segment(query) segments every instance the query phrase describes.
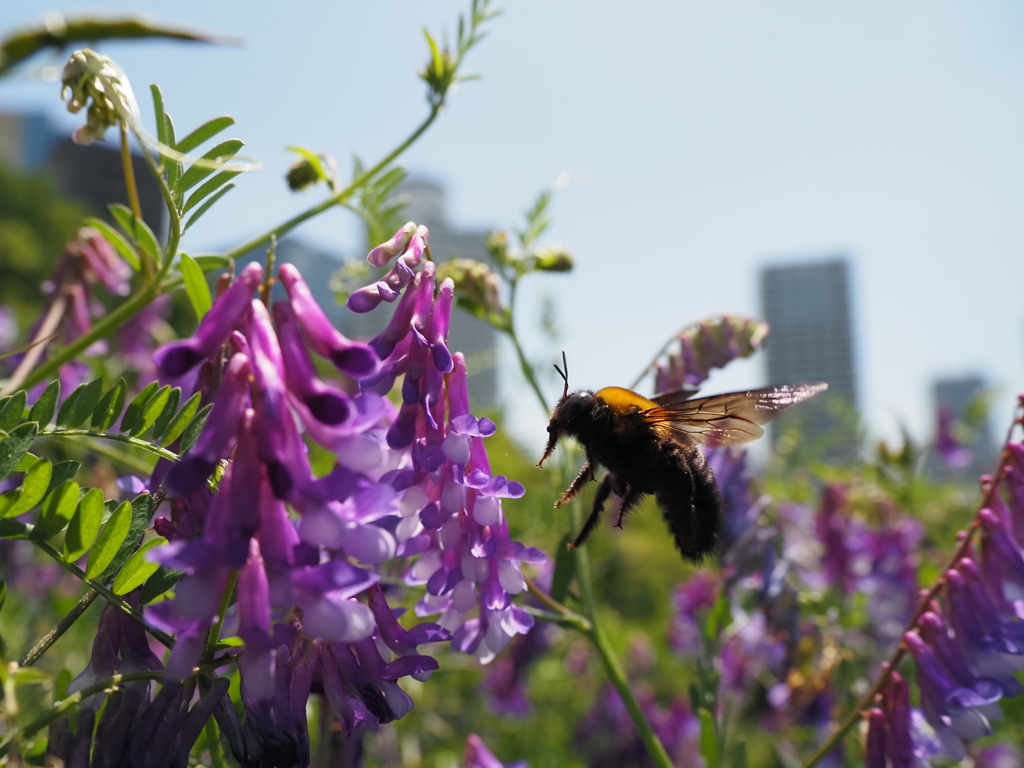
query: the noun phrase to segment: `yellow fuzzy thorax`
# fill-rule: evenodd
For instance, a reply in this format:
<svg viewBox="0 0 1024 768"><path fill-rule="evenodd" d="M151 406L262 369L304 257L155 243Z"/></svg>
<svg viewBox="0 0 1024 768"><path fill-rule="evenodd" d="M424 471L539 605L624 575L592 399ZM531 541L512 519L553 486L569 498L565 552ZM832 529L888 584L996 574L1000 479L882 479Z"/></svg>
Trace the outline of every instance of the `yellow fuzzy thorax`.
<svg viewBox="0 0 1024 768"><path fill-rule="evenodd" d="M658 407L656 403L632 391L619 387L607 387L599 390L595 393L595 397L600 398L618 415L624 415L638 410L643 411Z"/></svg>

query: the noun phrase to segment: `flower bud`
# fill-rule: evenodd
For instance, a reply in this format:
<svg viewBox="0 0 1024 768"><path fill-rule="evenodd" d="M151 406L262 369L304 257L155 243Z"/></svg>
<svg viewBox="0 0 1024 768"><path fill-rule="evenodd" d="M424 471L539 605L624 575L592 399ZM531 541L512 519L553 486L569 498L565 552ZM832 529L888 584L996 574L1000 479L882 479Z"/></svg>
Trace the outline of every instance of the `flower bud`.
<svg viewBox="0 0 1024 768"><path fill-rule="evenodd" d="M123 70L111 59L86 48L73 53L63 71L61 97L65 98L66 91L71 88L71 95L67 107L69 112L77 113L91 100L87 113L87 122L73 133L73 140L79 144L87 145L96 140L103 140L106 129L122 122L127 126L138 123L141 114L129 82Z"/></svg>
<svg viewBox="0 0 1024 768"><path fill-rule="evenodd" d="M437 266L437 279L442 282L446 279L450 279L454 282L455 294L460 304L479 316L484 318L494 315L500 315L503 311L500 298L498 278L486 264L474 260L464 259L454 259Z"/></svg>
<svg viewBox="0 0 1024 768"><path fill-rule="evenodd" d="M573 269L574 261L572 254L563 246L559 244L552 244L538 248L535 252L536 269L540 271L559 272L568 272Z"/></svg>
<svg viewBox="0 0 1024 768"><path fill-rule="evenodd" d="M319 170L309 159L302 157L290 166L286 174L286 180L289 187L292 191L298 191L318 183L323 180Z"/></svg>
<svg viewBox="0 0 1024 768"><path fill-rule="evenodd" d="M509 242L507 233L503 231L496 231L488 234L485 238L484 244L489 254L495 262L500 265L508 262L508 252Z"/></svg>

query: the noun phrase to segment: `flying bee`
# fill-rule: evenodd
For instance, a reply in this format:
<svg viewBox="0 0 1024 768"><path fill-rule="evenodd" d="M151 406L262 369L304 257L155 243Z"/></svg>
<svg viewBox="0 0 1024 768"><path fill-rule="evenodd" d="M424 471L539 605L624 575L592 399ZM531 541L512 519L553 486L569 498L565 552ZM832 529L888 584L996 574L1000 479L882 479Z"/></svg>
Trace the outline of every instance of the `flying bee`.
<svg viewBox="0 0 1024 768"><path fill-rule="evenodd" d="M596 525L605 504L612 492L621 499L616 526L621 528L624 517L641 503L645 495L653 493L684 560L699 561L715 549L722 516L722 500L715 478L698 445L714 448L746 444L763 435L763 426L791 406L828 388L826 383L779 386L694 399L695 390L676 390L649 399L624 388L607 387L594 392L586 390L569 393L566 360L563 352L563 369L554 366L565 383L562 398L554 409L547 428L549 439L539 467L548 459L563 434L573 437L586 451L586 461L576 478L554 506L558 507L577 496L601 465L608 470L599 483L591 513L569 549L582 545Z"/></svg>

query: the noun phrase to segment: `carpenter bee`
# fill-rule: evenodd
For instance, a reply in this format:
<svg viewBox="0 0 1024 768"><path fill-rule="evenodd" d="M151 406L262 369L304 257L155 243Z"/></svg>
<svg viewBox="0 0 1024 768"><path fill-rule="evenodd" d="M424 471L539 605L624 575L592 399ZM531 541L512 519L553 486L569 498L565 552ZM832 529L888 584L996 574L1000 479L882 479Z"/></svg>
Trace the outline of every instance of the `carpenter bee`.
<svg viewBox="0 0 1024 768"><path fill-rule="evenodd" d="M639 505L645 495L653 493L684 560L699 561L715 549L722 516L722 500L716 481L698 445L715 448L745 444L763 435L763 426L791 406L828 388L826 383L798 384L695 398L696 390L676 390L648 398L621 387L606 387L595 392L584 390L569 394L566 360L563 352L563 369L554 366L565 383L562 398L554 409L547 428L549 439L539 467L549 458L563 433L573 437L584 448L587 460L574 481L555 504L557 508L579 494L601 465L609 470L599 482L591 513L569 549L582 545L596 525L605 504L612 492L621 499L616 526L621 528L624 517Z"/></svg>

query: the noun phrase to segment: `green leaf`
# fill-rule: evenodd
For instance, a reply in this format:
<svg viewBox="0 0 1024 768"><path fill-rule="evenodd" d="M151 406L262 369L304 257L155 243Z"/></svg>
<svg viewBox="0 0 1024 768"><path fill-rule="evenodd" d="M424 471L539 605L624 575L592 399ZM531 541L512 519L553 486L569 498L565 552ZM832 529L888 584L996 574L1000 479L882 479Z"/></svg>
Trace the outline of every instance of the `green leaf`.
<svg viewBox="0 0 1024 768"><path fill-rule="evenodd" d="M17 466L11 471L26 471L32 467L40 458L30 452L27 452Z"/></svg>
<svg viewBox="0 0 1024 768"><path fill-rule="evenodd" d="M184 574L184 572L165 566L160 566L158 570L146 581L142 591L140 601L142 605L150 602L172 589Z"/></svg>
<svg viewBox="0 0 1024 768"><path fill-rule="evenodd" d="M101 526L101 522L104 510L104 495L101 489L93 488L86 493L80 500L76 511L69 524L64 544L64 561L70 563L75 562L85 554L97 539Z"/></svg>
<svg viewBox="0 0 1024 768"><path fill-rule="evenodd" d="M77 399L73 412L69 416L66 424L69 429L77 428L91 416L96 408L101 397L103 382L101 376L88 383Z"/></svg>
<svg viewBox="0 0 1024 768"><path fill-rule="evenodd" d="M109 208L115 219L125 232L134 238L141 249L157 262L161 261L162 251L155 235L146 223L141 219L136 218L128 208L122 204L110 204Z"/></svg>
<svg viewBox="0 0 1024 768"><path fill-rule="evenodd" d="M59 401L60 389L60 380L55 380L50 382L30 410L29 421L38 422L40 430L48 425L52 419L56 410Z"/></svg>
<svg viewBox="0 0 1024 768"><path fill-rule="evenodd" d="M158 390L159 386L158 382L153 381L149 384L141 391L135 397L128 406L122 418L119 430L121 433L130 431L141 416L142 410L148 402Z"/></svg>
<svg viewBox="0 0 1024 768"><path fill-rule="evenodd" d="M203 271L193 259L186 254L181 253L180 269L186 292L196 314L197 319L201 321L212 305L212 300L209 288Z"/></svg>
<svg viewBox="0 0 1024 768"><path fill-rule="evenodd" d="M152 437L153 441L161 440L164 433L170 422L175 415L180 401L181 393L181 388L174 388L170 392L167 402L154 423Z"/></svg>
<svg viewBox="0 0 1024 768"><path fill-rule="evenodd" d="M14 681L15 687L19 687L29 685L37 685L51 682L52 676L35 667L29 667L19 668L14 674Z"/></svg>
<svg viewBox="0 0 1024 768"><path fill-rule="evenodd" d="M25 472L20 489L6 492L14 495L11 505L0 512L0 517L16 517L29 511L45 497L50 485L53 467L49 459L41 459Z"/></svg>
<svg viewBox="0 0 1024 768"><path fill-rule="evenodd" d="M34 421L21 425L12 430L7 438L0 441L0 480L6 477L20 462L31 446L36 437L38 430L38 426Z"/></svg>
<svg viewBox="0 0 1024 768"><path fill-rule="evenodd" d="M81 384L67 397L61 405L57 413L56 426L59 428L66 428L68 423L75 412L78 400L87 385Z"/></svg>
<svg viewBox="0 0 1024 768"><path fill-rule="evenodd" d="M699 713L701 725L700 738L700 753L704 760L705 768L719 768L719 756L718 743L715 734L714 720L711 712L702 708Z"/></svg>
<svg viewBox="0 0 1024 768"><path fill-rule="evenodd" d="M103 528L90 554L86 570L86 579L92 579L105 572L108 567L118 553L130 530L132 521L132 505L128 502L124 502L117 508Z"/></svg>
<svg viewBox="0 0 1024 768"><path fill-rule="evenodd" d="M48 495L43 504L31 537L38 540L46 540L54 536L66 527L76 511L80 489L77 483L68 479Z"/></svg>
<svg viewBox="0 0 1024 768"><path fill-rule="evenodd" d="M121 377L115 386L106 392L92 413L91 425L94 430L107 431L117 420L121 413L125 403L127 387L125 379Z"/></svg>
<svg viewBox="0 0 1024 768"><path fill-rule="evenodd" d="M731 765L735 768L747 768L748 764L748 757L745 742L739 742L733 749L733 759Z"/></svg>
<svg viewBox="0 0 1024 768"><path fill-rule="evenodd" d="M156 420L163 410L170 396L170 386L166 385L160 389L149 399L141 410L140 414L130 433L131 436L136 436L144 433Z"/></svg>
<svg viewBox="0 0 1024 768"><path fill-rule="evenodd" d="M141 263L134 246L118 232L104 221L94 217L90 217L85 220L87 224L97 230L132 267L135 271L139 271Z"/></svg>
<svg viewBox="0 0 1024 768"><path fill-rule="evenodd" d="M193 258L195 261L205 273L227 268L230 262L229 259L219 255L200 255Z"/></svg>
<svg viewBox="0 0 1024 768"><path fill-rule="evenodd" d="M0 579L0 610L1 612L4 605L7 593L7 586L6 582Z"/></svg>
<svg viewBox="0 0 1024 768"><path fill-rule="evenodd" d="M202 156L203 163L194 163L182 176L175 189L175 196L179 197L190 188L208 176L233 157L245 144L241 141L233 138L217 145Z"/></svg>
<svg viewBox="0 0 1024 768"><path fill-rule="evenodd" d="M8 432L20 423L26 406L27 398L26 391L22 390L10 397L4 398L2 407L0 407L0 431Z"/></svg>
<svg viewBox="0 0 1024 768"><path fill-rule="evenodd" d="M146 559L146 553L155 548L168 543L164 537L156 537L141 546L128 560L118 574L112 586L112 591L117 595L123 595L142 585L157 572L160 566Z"/></svg>
<svg viewBox="0 0 1024 768"><path fill-rule="evenodd" d="M159 142L163 144L168 145L166 130L164 122L164 108L162 92L158 84L152 83L150 88L154 104L155 119L157 130L157 137Z"/></svg>
<svg viewBox="0 0 1024 768"><path fill-rule="evenodd" d="M168 174L167 181L169 189L173 190L181 176L183 168L181 160L167 158L163 158L167 164ZM175 133L173 121L170 115L165 113L164 118L165 128L168 139L167 145L171 147L175 147Z"/></svg>
<svg viewBox="0 0 1024 768"><path fill-rule="evenodd" d="M199 403L201 398L200 393L197 392L185 403L170 422L165 431L162 439L163 445L170 445L182 434L187 426L198 410Z"/></svg>
<svg viewBox="0 0 1024 768"><path fill-rule="evenodd" d="M107 582L123 566L132 555L145 534L153 508L152 497L148 494L143 494L133 500L131 525L127 534L113 559L98 579L102 582Z"/></svg>
<svg viewBox="0 0 1024 768"><path fill-rule="evenodd" d="M568 545L571 541L571 536L567 533L558 544L551 584L551 596L556 602L564 603L570 583L575 574L575 555L568 549Z"/></svg>
<svg viewBox="0 0 1024 768"><path fill-rule="evenodd" d="M222 197L228 192L236 186L233 184L228 184L219 191L200 206L187 222L184 228L183 233L188 231L191 226L208 210Z"/></svg>
<svg viewBox="0 0 1024 768"><path fill-rule="evenodd" d="M48 494L64 482L73 478L81 467L79 462L71 460L54 463L49 484L46 493Z"/></svg>
<svg viewBox="0 0 1024 768"><path fill-rule="evenodd" d="M175 147L178 151L184 154L189 152L228 127L235 124L235 120L229 116L222 116L213 119L205 123L183 138Z"/></svg>
<svg viewBox="0 0 1024 768"><path fill-rule="evenodd" d="M186 213L201 202L209 195L228 182L233 178L241 174L242 170L234 170L227 168L219 173L199 187L189 198L182 210L182 214Z"/></svg>
<svg viewBox="0 0 1024 768"><path fill-rule="evenodd" d="M201 432L207 420L212 404L212 403L203 407L188 424L182 434L181 441L179 447L179 455L184 454L193 444Z"/></svg>

